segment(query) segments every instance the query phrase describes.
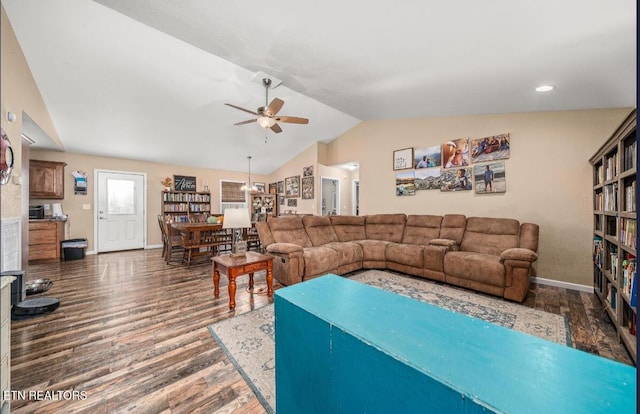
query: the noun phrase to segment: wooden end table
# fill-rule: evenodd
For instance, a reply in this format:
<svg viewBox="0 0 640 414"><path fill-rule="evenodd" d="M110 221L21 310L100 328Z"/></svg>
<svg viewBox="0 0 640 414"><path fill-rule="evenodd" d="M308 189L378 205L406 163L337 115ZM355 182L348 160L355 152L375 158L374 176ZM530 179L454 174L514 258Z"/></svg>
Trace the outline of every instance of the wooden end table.
<svg viewBox="0 0 640 414"><path fill-rule="evenodd" d="M226 255L216 256L212 258L212 266L214 290L214 297L219 298L219 287L220 273L226 274L229 280L228 286L229 296L229 307L232 311L236 305L235 301L236 285L236 277L245 274L249 274L249 288L253 290L253 273L259 271L266 270L267 293L268 297L273 297L273 271L272 273L273 260L272 256L266 255L251 251L247 251L246 256L240 257L234 257L231 255Z"/></svg>

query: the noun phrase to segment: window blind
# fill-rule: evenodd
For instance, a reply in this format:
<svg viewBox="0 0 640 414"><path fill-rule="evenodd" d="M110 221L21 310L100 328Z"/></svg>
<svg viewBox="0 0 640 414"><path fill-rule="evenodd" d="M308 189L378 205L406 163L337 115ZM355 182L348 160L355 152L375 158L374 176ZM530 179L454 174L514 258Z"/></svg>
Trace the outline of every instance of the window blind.
<svg viewBox="0 0 640 414"><path fill-rule="evenodd" d="M245 203L245 192L240 189L244 183L240 182L225 181L221 181L221 203Z"/></svg>

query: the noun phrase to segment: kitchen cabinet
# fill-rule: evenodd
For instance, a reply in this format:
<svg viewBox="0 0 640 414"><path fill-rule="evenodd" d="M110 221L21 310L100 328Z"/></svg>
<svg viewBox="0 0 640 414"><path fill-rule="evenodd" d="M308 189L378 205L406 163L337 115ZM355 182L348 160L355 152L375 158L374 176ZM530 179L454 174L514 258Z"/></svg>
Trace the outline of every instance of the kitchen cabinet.
<svg viewBox="0 0 640 414"><path fill-rule="evenodd" d="M29 160L29 194L31 199L64 199L64 169L66 163L61 162L34 160Z"/></svg>
<svg viewBox="0 0 640 414"><path fill-rule="evenodd" d="M60 220L35 220L29 222L29 263L43 263L60 261L61 255L61 243L64 238L64 226L65 222Z"/></svg>

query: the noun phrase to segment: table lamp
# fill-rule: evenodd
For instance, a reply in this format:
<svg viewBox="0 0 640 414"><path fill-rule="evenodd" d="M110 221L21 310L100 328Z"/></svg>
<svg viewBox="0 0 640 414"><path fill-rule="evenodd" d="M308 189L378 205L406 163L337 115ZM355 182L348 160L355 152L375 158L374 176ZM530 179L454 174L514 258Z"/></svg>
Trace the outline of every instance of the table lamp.
<svg viewBox="0 0 640 414"><path fill-rule="evenodd" d="M251 223L248 208L227 208L224 212L223 229L233 229L232 244L232 257L242 257L246 255L247 248L247 244L243 237L242 228L247 228L251 227Z"/></svg>

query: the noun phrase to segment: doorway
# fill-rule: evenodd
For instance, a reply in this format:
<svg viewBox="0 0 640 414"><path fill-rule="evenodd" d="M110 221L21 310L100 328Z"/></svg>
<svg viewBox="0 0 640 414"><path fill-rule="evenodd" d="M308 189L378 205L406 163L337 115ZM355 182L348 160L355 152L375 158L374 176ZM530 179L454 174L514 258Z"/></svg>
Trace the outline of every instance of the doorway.
<svg viewBox="0 0 640 414"><path fill-rule="evenodd" d="M352 214L356 216L360 215L359 214L359 180L355 180L353 181L352 198L353 202L352 209Z"/></svg>
<svg viewBox="0 0 640 414"><path fill-rule="evenodd" d="M321 215L325 216L332 215L340 215L340 182L338 179L327 177L322 177L321 182L321 192L322 196L321 201L322 205L321 208Z"/></svg>
<svg viewBox="0 0 640 414"><path fill-rule="evenodd" d="M96 253L145 248L146 225L146 174L116 171L96 170L95 175L96 188L95 197L96 214L95 227Z"/></svg>

